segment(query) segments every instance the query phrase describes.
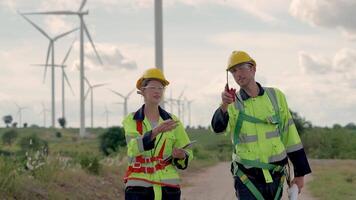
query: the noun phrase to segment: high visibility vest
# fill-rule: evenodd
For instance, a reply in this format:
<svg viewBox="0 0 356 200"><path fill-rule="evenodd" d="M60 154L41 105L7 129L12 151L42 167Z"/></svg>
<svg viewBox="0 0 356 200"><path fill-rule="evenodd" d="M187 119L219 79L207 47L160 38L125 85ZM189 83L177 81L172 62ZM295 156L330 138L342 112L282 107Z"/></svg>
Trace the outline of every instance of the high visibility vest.
<svg viewBox="0 0 356 200"><path fill-rule="evenodd" d="M267 167L261 167L265 164L277 162L285 159L288 153L299 150L303 148L301 141L291 115L284 95L280 90L273 88L263 88L266 90L263 95L248 99L243 101L238 92L237 99L234 104L230 104L228 108L229 122L226 131L231 133L231 138L234 148L232 160L242 164L247 168L257 167L262 169L266 182L272 182L272 178Z"/></svg>
<svg viewBox="0 0 356 200"><path fill-rule="evenodd" d="M141 186L145 187L158 186L180 187L180 178L175 166L171 163L166 163L162 160L172 155L173 148L180 148L189 143L190 141L187 134L184 129L183 125L179 122L177 127L175 129L158 135L155 140L155 144L153 149L145 151L143 148L143 144L142 140L144 134L152 129L151 125L146 118L142 121L137 121L133 119L133 113L130 113L123 121L123 126L125 130L125 134L127 146L128 165L128 169L124 179L126 186ZM192 150L186 150L190 161L193 157ZM179 160L178 163L184 167L187 163L183 160ZM172 116L173 120L179 120L174 116ZM160 117L159 124L163 121Z"/></svg>

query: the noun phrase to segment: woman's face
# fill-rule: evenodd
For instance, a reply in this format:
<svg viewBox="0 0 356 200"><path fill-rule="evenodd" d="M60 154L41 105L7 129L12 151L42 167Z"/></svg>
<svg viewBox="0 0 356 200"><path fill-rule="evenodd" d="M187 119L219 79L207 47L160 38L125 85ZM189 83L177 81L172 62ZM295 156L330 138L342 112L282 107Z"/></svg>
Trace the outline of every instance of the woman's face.
<svg viewBox="0 0 356 200"><path fill-rule="evenodd" d="M144 97L146 103L159 104L161 101L164 93L164 89L165 89L163 85L160 81L156 80L150 80L147 84L146 86L142 87L142 93Z"/></svg>

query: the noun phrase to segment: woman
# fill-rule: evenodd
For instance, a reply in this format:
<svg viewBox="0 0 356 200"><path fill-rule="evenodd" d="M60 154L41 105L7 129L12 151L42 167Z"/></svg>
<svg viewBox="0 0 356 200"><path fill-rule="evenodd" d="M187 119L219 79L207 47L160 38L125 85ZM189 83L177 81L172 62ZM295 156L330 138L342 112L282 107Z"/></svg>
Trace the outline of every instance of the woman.
<svg viewBox="0 0 356 200"><path fill-rule="evenodd" d="M189 161L191 161L193 157L192 151L187 149L181 148L190 142L189 138L182 124L177 117L167 112L159 106L163 96L165 88L169 83L159 69L153 68L145 71L142 77L138 79L136 86L138 93L142 95L144 99L144 105L137 111L128 115L123 121L128 151L128 169L124 179L126 185L125 192L125 200L162 200L179 200L181 193L179 183L179 175L176 169L186 169Z"/></svg>

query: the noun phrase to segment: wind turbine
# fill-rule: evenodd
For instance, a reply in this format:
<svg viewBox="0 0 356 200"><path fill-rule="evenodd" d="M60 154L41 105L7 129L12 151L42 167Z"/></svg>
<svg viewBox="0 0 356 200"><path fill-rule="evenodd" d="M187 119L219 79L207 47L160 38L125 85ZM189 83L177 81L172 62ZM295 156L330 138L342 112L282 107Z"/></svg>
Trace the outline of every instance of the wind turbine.
<svg viewBox="0 0 356 200"><path fill-rule="evenodd" d="M110 91L111 91L115 94L123 98L124 102L123 101L124 111L124 117L127 116L128 112L128 100L130 96L135 90L135 89L132 90L125 96L122 94L114 90L110 89Z"/></svg>
<svg viewBox="0 0 356 200"><path fill-rule="evenodd" d="M84 21L84 15L88 15L88 11L83 12L83 9L85 5L87 0L83 0L78 10L79 11L55 11L43 12L39 12L23 13L26 15L76 15L79 17L80 23L80 134L81 138L86 136L85 127L85 107L84 86L84 79L85 75L84 70L84 32L89 40L100 63L102 64L102 62L93 42L86 25Z"/></svg>
<svg viewBox="0 0 356 200"><path fill-rule="evenodd" d="M185 86L184 88L178 98L179 99L176 99L177 104L178 108L178 115L180 119L181 117L181 104L183 95L186 88Z"/></svg>
<svg viewBox="0 0 356 200"><path fill-rule="evenodd" d="M108 128L109 114L113 112L108 111L107 105L105 105L105 112L102 114L105 114L106 118L106 128Z"/></svg>
<svg viewBox="0 0 356 200"><path fill-rule="evenodd" d="M164 71L163 66L163 24L162 9L162 0L155 0L154 5L154 16L155 36L155 66L163 72ZM164 109L165 106L164 99L161 104L161 105Z"/></svg>
<svg viewBox="0 0 356 200"><path fill-rule="evenodd" d="M101 87L105 85L107 85L107 83L101 84L99 84L91 85L87 78L85 76L85 81L86 81L89 87L85 95L85 99L86 99L90 91L91 95L91 128L93 128L93 97L94 99L93 94L93 90L96 88Z"/></svg>
<svg viewBox="0 0 356 200"><path fill-rule="evenodd" d="M163 73L163 25L162 20L163 22L162 15L162 0L155 0L154 8L155 28L155 61L156 67L162 71Z"/></svg>
<svg viewBox="0 0 356 200"><path fill-rule="evenodd" d="M19 129L21 127L22 123L22 110L27 109L29 108L25 107L22 107L20 106L15 102L16 107L17 105L18 111L17 113L19 117Z"/></svg>
<svg viewBox="0 0 356 200"><path fill-rule="evenodd" d="M177 100L178 99L174 99L172 96L172 89L171 87L170 93L170 97L169 98L165 98L165 100L164 101L169 103L170 107L170 112L173 113L173 105Z"/></svg>
<svg viewBox="0 0 356 200"><path fill-rule="evenodd" d="M60 67L62 72L62 118L66 118L65 115L65 81L67 84L70 88L73 95L74 95L74 91L70 83L67 75L65 71L66 66L65 63L70 53L73 46L75 40L74 40L66 54L60 66L55 64L52 66L56 67ZM34 66L42 66L46 67L48 65L42 64L37 64Z"/></svg>
<svg viewBox="0 0 356 200"><path fill-rule="evenodd" d="M46 113L51 111L46 108L44 103L42 101L42 111L38 114L43 114L44 116L44 121L43 122L45 128L46 126Z"/></svg>
<svg viewBox="0 0 356 200"><path fill-rule="evenodd" d="M190 128L191 126L191 103L195 100L191 100L185 99L187 103L188 115L188 124Z"/></svg>
<svg viewBox="0 0 356 200"><path fill-rule="evenodd" d="M52 96L51 101L52 99L51 111L52 117L51 121L52 123L52 127L55 127L55 71L54 67L55 61L55 53L54 42L60 38L61 38L77 30L78 28L73 29L69 31L58 35L54 37L50 37L46 32L33 22L29 19L26 17L24 13L19 13L21 16L33 26L42 34L47 38L49 39L49 44L47 52L46 60L46 64L44 73L44 77L43 81L45 81L49 57L49 54L51 54L51 92Z"/></svg>

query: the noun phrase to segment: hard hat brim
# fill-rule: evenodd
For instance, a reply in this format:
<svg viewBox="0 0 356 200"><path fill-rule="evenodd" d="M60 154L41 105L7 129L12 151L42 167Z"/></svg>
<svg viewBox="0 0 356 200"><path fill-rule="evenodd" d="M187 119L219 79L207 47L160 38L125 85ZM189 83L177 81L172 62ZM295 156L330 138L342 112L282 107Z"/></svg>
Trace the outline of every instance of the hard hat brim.
<svg viewBox="0 0 356 200"><path fill-rule="evenodd" d="M254 65L252 66L256 66L256 62L252 59L250 61L238 63L230 66L225 70L228 71L238 65L245 63L250 63Z"/></svg>
<svg viewBox="0 0 356 200"><path fill-rule="evenodd" d="M165 86L169 85L169 81L155 78L145 78L141 77L141 78L137 80L136 87L139 91L140 90L142 86L142 82L146 79L156 80L161 82L163 85L164 86Z"/></svg>

